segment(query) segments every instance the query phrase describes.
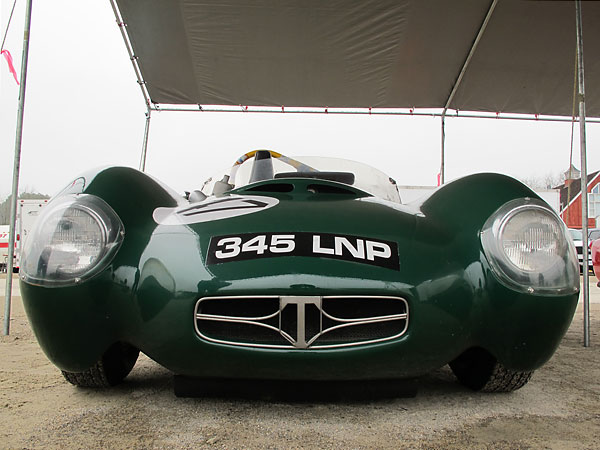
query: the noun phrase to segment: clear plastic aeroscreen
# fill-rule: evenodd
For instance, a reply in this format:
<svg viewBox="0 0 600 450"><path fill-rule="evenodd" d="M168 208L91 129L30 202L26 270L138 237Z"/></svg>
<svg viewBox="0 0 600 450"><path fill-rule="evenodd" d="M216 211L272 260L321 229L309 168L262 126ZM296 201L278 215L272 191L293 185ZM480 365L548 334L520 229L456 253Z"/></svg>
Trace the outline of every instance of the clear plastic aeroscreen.
<svg viewBox="0 0 600 450"><path fill-rule="evenodd" d="M354 182L352 186L383 199L400 203L400 199L396 184L390 177L381 171L366 164L344 159L314 156L301 156L292 158L320 172L348 172L354 174ZM254 157L239 166L234 175L235 189L249 184L254 162ZM206 195L212 195L215 182L222 180L224 175L230 175L231 168L208 179L201 190ZM272 157L274 176L280 173L286 173L295 172L295 168L277 158Z"/></svg>

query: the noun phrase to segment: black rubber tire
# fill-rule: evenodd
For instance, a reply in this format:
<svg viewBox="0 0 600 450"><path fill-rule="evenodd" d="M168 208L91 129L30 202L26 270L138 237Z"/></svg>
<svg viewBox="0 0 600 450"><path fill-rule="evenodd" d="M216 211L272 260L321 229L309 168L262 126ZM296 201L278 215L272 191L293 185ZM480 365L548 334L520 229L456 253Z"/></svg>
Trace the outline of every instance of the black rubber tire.
<svg viewBox="0 0 600 450"><path fill-rule="evenodd" d="M517 371L508 369L501 364L490 354L486 351L480 348L474 348L467 351L450 363L450 367L460 383L476 391L487 392L511 392L519 389L525 385L531 378L533 371Z"/></svg>
<svg viewBox="0 0 600 450"><path fill-rule="evenodd" d="M80 387L99 388L104 388L114 386L120 383L130 372L134 366L139 355L139 350L129 344L123 343L115 343L107 350L99 361L87 370L83 372L72 372L62 371L64 378L72 384Z"/></svg>

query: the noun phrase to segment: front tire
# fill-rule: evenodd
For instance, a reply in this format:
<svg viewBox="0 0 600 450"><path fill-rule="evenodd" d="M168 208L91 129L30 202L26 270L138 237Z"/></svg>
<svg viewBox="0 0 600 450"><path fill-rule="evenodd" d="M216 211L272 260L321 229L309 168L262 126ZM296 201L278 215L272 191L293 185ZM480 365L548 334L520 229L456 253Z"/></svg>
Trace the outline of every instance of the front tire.
<svg viewBox="0 0 600 450"><path fill-rule="evenodd" d="M517 371L506 368L501 364L488 352L480 348L474 348L467 351L449 364L453 372L460 383L476 391L489 392L511 392L519 389L525 385L531 378L533 371Z"/></svg>
<svg viewBox="0 0 600 450"><path fill-rule="evenodd" d="M87 370L83 372L72 372L62 371L64 378L70 383L79 387L98 388L104 388L114 386L120 383L130 372L134 366L139 355L139 350L129 344L123 343L115 343L104 354L100 360Z"/></svg>

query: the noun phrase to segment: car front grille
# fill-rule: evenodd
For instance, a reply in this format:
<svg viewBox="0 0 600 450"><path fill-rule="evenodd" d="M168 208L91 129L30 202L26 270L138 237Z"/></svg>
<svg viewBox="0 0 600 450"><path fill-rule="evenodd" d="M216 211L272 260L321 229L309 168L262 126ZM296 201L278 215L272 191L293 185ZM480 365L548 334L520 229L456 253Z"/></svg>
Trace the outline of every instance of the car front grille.
<svg viewBox="0 0 600 450"><path fill-rule="evenodd" d="M398 338L406 332L409 318L407 301L403 298L383 296L225 296L223 297L204 297L197 301L194 314L195 326L198 335L205 340L217 343L248 347L272 348L319 349L354 346L375 343Z"/></svg>

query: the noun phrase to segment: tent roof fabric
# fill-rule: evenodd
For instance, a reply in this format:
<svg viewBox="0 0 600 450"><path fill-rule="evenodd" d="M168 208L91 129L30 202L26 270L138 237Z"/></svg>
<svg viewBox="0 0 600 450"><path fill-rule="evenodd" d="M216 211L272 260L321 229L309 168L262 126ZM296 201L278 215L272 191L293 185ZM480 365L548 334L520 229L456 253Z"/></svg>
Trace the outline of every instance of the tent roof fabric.
<svg viewBox="0 0 600 450"><path fill-rule="evenodd" d="M263 0L116 0L152 103L162 104L243 105L264 106L366 108L444 108L492 2L479 0ZM575 62L575 7L573 1L542 1L499 0L449 108L462 110L571 116L572 112ZM583 38L585 49L586 107L588 116L600 117L600 33L600 2L583 2Z"/></svg>

